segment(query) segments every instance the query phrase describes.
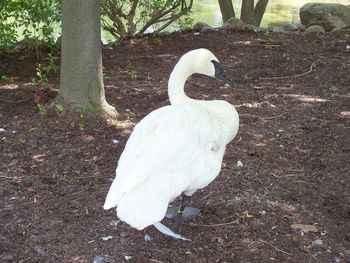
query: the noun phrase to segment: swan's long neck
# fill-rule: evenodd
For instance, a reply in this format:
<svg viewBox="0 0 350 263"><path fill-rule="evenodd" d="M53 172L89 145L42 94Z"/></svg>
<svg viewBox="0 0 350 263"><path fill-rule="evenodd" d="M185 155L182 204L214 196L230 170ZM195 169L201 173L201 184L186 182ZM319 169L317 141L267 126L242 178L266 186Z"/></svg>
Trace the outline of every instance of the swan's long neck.
<svg viewBox="0 0 350 263"><path fill-rule="evenodd" d="M184 89L185 83L188 77L194 73L189 69L191 69L191 65L182 59L180 59L180 60L176 65L173 70L170 76L168 83L168 94L171 105L181 105L192 100L192 99L188 97L185 93Z"/></svg>

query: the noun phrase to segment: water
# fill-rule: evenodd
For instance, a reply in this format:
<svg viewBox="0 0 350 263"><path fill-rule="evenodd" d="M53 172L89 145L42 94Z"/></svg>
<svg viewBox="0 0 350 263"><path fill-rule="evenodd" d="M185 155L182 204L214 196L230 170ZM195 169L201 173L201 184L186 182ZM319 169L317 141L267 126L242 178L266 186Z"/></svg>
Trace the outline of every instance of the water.
<svg viewBox="0 0 350 263"><path fill-rule="evenodd" d="M339 3L343 4L348 5L350 4L350 0L282 0L270 0L269 2L262 20L261 26L266 28L280 25L291 24L299 21L299 10L304 4L313 2L324 3ZM212 26L218 26L222 25L222 20L218 0L195 0L194 3L192 16L196 22L204 22ZM240 12L241 0L232 0L236 17L240 17Z"/></svg>
<svg viewBox="0 0 350 263"><path fill-rule="evenodd" d="M278 0L270 0L262 20L261 26L266 28L281 25L289 24L299 21L299 10L304 4L312 2L327 3L339 3L348 5L350 4L350 0ZM194 0L193 8L191 16L194 19L194 23L199 22L204 22L214 27L221 26L222 24L222 20L218 0ZM108 32L102 30L102 41L106 43L115 41L114 37ZM240 6L241 0L232 0L236 17L240 17ZM61 29L59 24L56 24L54 30L57 37L61 34ZM173 25L165 30L171 31L178 30L179 26L174 23ZM22 34L23 28L18 29L19 40L23 38Z"/></svg>

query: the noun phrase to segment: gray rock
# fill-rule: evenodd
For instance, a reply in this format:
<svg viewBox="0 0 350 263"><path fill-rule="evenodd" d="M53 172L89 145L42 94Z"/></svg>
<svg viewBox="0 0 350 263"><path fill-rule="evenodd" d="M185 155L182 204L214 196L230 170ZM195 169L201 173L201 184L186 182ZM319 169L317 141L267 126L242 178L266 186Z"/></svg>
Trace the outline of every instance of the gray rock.
<svg viewBox="0 0 350 263"><path fill-rule="evenodd" d="M313 26L309 26L305 31L304 34L322 33L326 33L325 32L324 28L318 25L311 25Z"/></svg>
<svg viewBox="0 0 350 263"><path fill-rule="evenodd" d="M35 46L35 43L38 41L33 38L26 38L19 41L15 44L14 45L12 49L12 52L21 52L26 49L32 46Z"/></svg>
<svg viewBox="0 0 350 263"><path fill-rule="evenodd" d="M111 263L115 262L112 257L108 255L100 256L98 255L97 257L96 255L92 262L93 263Z"/></svg>
<svg viewBox="0 0 350 263"><path fill-rule="evenodd" d="M201 30L205 28L211 28L209 25L203 22L197 22L193 27L194 30Z"/></svg>
<svg viewBox="0 0 350 263"><path fill-rule="evenodd" d="M340 28L336 27L332 29L331 32L335 32L343 30Z"/></svg>
<svg viewBox="0 0 350 263"><path fill-rule="evenodd" d="M223 28L228 29L239 30L243 30L245 29L245 25L243 21L242 20L237 18L232 17L226 21L223 25Z"/></svg>
<svg viewBox="0 0 350 263"><path fill-rule="evenodd" d="M312 241L312 246L322 246L323 245L323 241L321 239L317 239L317 240Z"/></svg>
<svg viewBox="0 0 350 263"><path fill-rule="evenodd" d="M276 33L281 33L285 32L284 28L282 26L279 26L275 27L269 28L270 31Z"/></svg>
<svg viewBox="0 0 350 263"><path fill-rule="evenodd" d="M157 34L159 36L167 36L171 34L169 31L162 31Z"/></svg>
<svg viewBox="0 0 350 263"><path fill-rule="evenodd" d="M302 6L299 13L300 19L302 24L308 27L314 25L319 25L323 27L327 32L337 27L342 28L350 27L350 7L345 5L333 3L309 3Z"/></svg>
<svg viewBox="0 0 350 263"><path fill-rule="evenodd" d="M4 263L7 262L14 262L14 255L10 254L6 255L5 255L0 258L2 263L3 261Z"/></svg>
<svg viewBox="0 0 350 263"><path fill-rule="evenodd" d="M201 29L201 33L202 32L217 31L217 30L218 29L211 27L205 27Z"/></svg>
<svg viewBox="0 0 350 263"><path fill-rule="evenodd" d="M246 30L254 32L266 32L267 30L267 29L260 27L254 26L256 25L246 24L245 27Z"/></svg>

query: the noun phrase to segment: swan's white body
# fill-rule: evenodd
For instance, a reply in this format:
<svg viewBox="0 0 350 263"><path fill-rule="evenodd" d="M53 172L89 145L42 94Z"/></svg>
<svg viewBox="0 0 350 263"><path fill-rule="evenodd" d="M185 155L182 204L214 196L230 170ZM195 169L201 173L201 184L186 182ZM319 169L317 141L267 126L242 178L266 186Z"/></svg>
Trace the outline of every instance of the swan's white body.
<svg viewBox="0 0 350 263"><path fill-rule="evenodd" d="M165 216L169 203L182 193L190 196L197 190L206 186L217 177L220 171L226 145L234 138L238 130L239 120L237 112L233 106L226 102L218 100L208 101L194 100L186 96L184 92L184 84L189 75L199 72L213 77L215 70L208 61L217 60L212 53L204 49L198 49L185 54L176 65L169 79L169 98L172 105L160 108L152 112L140 121L135 127L119 160L115 178L110 188L104 206L105 210L116 206L118 217L133 227L140 230L148 226L161 221Z"/></svg>

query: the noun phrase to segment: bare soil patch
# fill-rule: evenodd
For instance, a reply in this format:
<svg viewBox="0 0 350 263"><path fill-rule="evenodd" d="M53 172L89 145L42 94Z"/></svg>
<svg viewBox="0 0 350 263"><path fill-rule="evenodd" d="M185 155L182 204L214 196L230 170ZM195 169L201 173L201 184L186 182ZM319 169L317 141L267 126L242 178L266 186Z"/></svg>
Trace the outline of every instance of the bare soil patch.
<svg viewBox="0 0 350 263"><path fill-rule="evenodd" d="M300 34L267 34L231 32L175 33L168 36L130 39L118 47L105 47L104 52L105 80L107 99L121 113L120 128L86 116L73 121L67 121L64 115L54 113L42 118L32 96L41 87L31 82L37 62L33 54L0 55L0 75L7 75L7 80L0 81L0 127L5 129L0 135L0 262L130 262L350 262L350 51L346 51L346 45L350 43L350 31L342 31L305 37ZM187 51L199 47L208 48L217 56L228 73L236 83L236 88L226 87L217 80L202 76L193 76L187 83L188 95L198 99L225 99L236 106L241 118L240 132L227 149L221 174L211 185L194 195L193 204L203 211L193 222L180 224L166 221L168 226L192 240L192 242L177 241L160 234L152 226L140 232L117 220L114 211L104 211L102 207L107 191L113 178L117 160L135 123L153 110L169 103L167 97L167 79L178 58ZM58 84L58 75L53 75L46 86L50 91L45 95L48 103L55 95ZM317 232L307 232L291 226L297 224L313 225ZM152 237L151 241L144 241L145 233ZM244 167L236 166L239 159ZM110 236L109 241L101 239Z"/></svg>

